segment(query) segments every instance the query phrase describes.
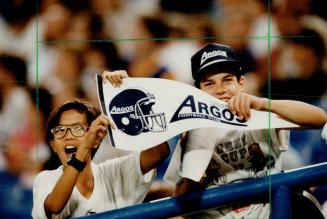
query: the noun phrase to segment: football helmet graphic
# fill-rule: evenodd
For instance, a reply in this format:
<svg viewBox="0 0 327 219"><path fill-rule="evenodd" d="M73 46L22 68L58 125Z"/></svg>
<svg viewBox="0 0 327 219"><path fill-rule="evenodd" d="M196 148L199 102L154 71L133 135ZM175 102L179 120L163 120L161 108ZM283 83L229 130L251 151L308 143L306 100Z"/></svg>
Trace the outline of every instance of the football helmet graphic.
<svg viewBox="0 0 327 219"><path fill-rule="evenodd" d="M109 105L109 112L116 125L118 129L129 135L133 136L138 135L143 132L162 132L166 130L166 122L164 113L154 113L152 107L155 103L155 98L153 94L147 93L137 88L133 88L131 89L127 89L117 94L112 100Z"/></svg>

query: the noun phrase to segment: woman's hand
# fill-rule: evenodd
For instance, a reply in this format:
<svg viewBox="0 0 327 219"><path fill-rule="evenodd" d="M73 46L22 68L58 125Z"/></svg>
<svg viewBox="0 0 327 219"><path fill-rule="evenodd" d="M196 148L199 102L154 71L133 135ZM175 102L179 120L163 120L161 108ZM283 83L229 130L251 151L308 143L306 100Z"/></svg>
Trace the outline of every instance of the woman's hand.
<svg viewBox="0 0 327 219"><path fill-rule="evenodd" d="M108 117L103 114L101 114L92 122L90 127L86 134L85 138L85 142L84 146L91 150L95 147L98 147L106 135L107 133L107 129L110 127L115 129L116 127L112 120Z"/></svg>

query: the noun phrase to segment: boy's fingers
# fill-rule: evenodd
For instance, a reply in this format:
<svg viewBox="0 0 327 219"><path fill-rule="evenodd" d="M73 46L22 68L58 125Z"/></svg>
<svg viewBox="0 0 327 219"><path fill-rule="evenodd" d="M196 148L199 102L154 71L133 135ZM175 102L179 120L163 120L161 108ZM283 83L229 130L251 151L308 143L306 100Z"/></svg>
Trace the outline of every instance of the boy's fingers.
<svg viewBox="0 0 327 219"><path fill-rule="evenodd" d="M237 114L240 118L241 120L243 116L242 114L242 110L241 101L242 100L240 96L241 95L236 95L234 100L234 104L235 110Z"/></svg>
<svg viewBox="0 0 327 219"><path fill-rule="evenodd" d="M110 79L112 80L110 80L113 86L116 87L117 87L119 83L116 76L113 75Z"/></svg>
<svg viewBox="0 0 327 219"><path fill-rule="evenodd" d="M107 77L107 75L110 73L108 71L104 71L101 75L102 79L104 83L108 82Z"/></svg>
<svg viewBox="0 0 327 219"><path fill-rule="evenodd" d="M236 113L233 103L233 98L229 99L231 100L227 100L229 101L227 102L229 110L235 115Z"/></svg>

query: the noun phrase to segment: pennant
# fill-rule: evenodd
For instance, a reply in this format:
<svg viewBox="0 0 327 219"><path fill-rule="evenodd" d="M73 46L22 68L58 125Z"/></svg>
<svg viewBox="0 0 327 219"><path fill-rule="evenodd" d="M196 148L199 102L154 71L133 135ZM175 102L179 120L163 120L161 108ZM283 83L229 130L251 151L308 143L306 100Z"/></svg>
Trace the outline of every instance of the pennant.
<svg viewBox="0 0 327 219"><path fill-rule="evenodd" d="M206 127L213 127L229 129L245 129L249 130L275 128L289 128L298 127L298 125L279 118L276 114L261 111L251 110L251 117L248 121L242 120L228 109L227 103L211 96L204 92L187 84L172 80L152 78L124 78L121 86L117 88L113 87L111 83L103 83L101 76L97 75L96 80L99 100L102 112L110 117L116 125L117 129L108 129L109 137L113 145L118 148L128 150L142 150L154 146L188 130Z"/></svg>

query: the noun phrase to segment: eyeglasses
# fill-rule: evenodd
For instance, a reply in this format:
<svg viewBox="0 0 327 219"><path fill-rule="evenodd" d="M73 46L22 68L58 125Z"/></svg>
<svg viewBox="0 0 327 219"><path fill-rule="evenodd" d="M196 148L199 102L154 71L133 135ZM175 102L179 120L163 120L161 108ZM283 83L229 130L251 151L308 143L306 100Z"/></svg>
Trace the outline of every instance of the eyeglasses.
<svg viewBox="0 0 327 219"><path fill-rule="evenodd" d="M56 139L60 139L64 137L67 133L68 130L70 130L71 134L76 137L80 137L83 136L88 129L89 128L87 128L80 124L73 124L71 125L63 125L57 126L52 129L51 128L51 133L53 134Z"/></svg>

